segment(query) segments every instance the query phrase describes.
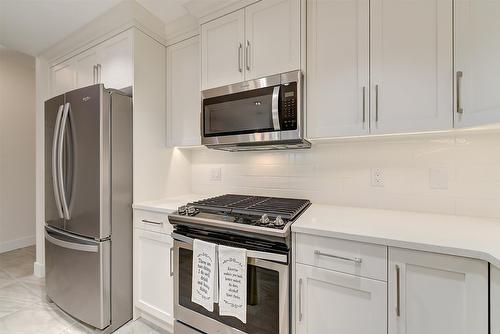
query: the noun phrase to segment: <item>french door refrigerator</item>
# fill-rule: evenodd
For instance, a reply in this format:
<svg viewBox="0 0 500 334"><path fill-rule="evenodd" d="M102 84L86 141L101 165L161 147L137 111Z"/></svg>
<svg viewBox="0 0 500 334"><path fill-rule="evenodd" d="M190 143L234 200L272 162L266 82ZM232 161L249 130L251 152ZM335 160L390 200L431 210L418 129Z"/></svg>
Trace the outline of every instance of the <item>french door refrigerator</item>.
<svg viewBox="0 0 500 334"><path fill-rule="evenodd" d="M132 99L119 91L105 89L103 85L99 84L68 92L45 101L45 255L47 296L63 310L81 321L106 332L112 331L131 319L132 313Z"/></svg>

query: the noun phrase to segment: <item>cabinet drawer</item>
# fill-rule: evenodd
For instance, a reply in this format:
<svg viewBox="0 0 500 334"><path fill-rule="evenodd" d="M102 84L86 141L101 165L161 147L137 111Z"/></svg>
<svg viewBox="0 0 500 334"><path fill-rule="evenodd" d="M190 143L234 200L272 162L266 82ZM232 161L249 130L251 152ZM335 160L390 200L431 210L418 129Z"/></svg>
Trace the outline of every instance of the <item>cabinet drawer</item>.
<svg viewBox="0 0 500 334"><path fill-rule="evenodd" d="M145 230L150 231L167 234L170 234L173 230L171 225L168 220L168 215L165 213L161 213L149 211L139 210L134 210L134 227Z"/></svg>
<svg viewBox="0 0 500 334"><path fill-rule="evenodd" d="M333 238L321 237L304 234L297 234L296 239L297 243L296 248L296 261L305 264L346 273L380 280L387 281L387 247L379 245L364 243Z"/></svg>

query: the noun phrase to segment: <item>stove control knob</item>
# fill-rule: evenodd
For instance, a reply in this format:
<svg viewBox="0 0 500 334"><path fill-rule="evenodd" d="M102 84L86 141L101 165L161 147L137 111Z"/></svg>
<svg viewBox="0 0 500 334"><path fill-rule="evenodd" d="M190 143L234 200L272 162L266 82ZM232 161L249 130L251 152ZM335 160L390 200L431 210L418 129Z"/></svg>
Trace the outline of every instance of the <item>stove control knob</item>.
<svg viewBox="0 0 500 334"><path fill-rule="evenodd" d="M281 216L277 216L274 222L274 225L278 227L281 227L285 225L285 223L283 219L282 220Z"/></svg>
<svg viewBox="0 0 500 334"><path fill-rule="evenodd" d="M183 206L178 207L178 213L181 215L185 215L186 213L186 206L183 205Z"/></svg>
<svg viewBox="0 0 500 334"><path fill-rule="evenodd" d="M260 224L263 225L268 225L269 223L269 218L267 214L263 214L260 219Z"/></svg>
<svg viewBox="0 0 500 334"><path fill-rule="evenodd" d="M196 208L193 206L187 206L187 215L194 215L196 212Z"/></svg>

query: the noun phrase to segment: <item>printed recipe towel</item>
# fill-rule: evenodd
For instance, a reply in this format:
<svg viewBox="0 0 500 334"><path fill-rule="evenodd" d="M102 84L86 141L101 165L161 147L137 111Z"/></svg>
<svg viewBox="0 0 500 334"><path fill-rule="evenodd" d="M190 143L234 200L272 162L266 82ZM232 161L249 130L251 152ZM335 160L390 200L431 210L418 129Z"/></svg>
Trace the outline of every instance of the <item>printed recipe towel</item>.
<svg viewBox="0 0 500 334"><path fill-rule="evenodd" d="M219 255L218 253L219 261L219 311L221 316L234 316L246 324L247 298L247 255L245 249L236 248L218 245Z"/></svg>
<svg viewBox="0 0 500 334"><path fill-rule="evenodd" d="M193 256L192 279L192 302L199 304L209 311L213 313L214 302L218 301L214 298L217 294L218 288L217 251L217 245L200 240L195 239L193 245Z"/></svg>

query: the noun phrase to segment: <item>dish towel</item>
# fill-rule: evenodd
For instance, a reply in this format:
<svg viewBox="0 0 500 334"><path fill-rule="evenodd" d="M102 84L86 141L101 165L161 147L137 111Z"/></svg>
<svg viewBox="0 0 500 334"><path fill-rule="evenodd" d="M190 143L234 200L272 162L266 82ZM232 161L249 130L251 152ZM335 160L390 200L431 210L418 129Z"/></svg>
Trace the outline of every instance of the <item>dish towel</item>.
<svg viewBox="0 0 500 334"><path fill-rule="evenodd" d="M234 316L246 324L247 298L247 255L245 249L236 248L218 245L219 269L219 312L221 316Z"/></svg>
<svg viewBox="0 0 500 334"><path fill-rule="evenodd" d="M192 302L199 304L209 311L213 313L214 302L217 302L218 290L218 277L217 245L200 240L195 239L193 245L192 289Z"/></svg>

